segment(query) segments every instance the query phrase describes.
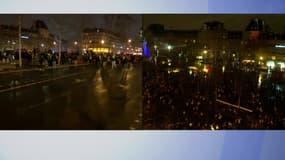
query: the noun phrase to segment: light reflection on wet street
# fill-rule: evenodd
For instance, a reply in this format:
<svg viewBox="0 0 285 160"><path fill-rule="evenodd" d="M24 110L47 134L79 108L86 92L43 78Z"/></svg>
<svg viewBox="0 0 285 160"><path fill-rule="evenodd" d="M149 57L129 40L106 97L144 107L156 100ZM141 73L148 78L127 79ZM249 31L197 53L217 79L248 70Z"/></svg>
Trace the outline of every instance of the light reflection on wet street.
<svg viewBox="0 0 285 160"><path fill-rule="evenodd" d="M19 81L22 86L23 77L32 77L32 81L24 83L33 83L49 79L55 79L50 81L29 86L0 93L0 128L3 129L141 129L141 110L142 106L141 93L141 81L142 76L141 65L137 65L131 67L128 71L127 79L122 84L122 69L100 68L93 66L86 66L79 69L69 69L65 71L55 71L29 72L5 75L1 75L2 86L5 86L14 79Z"/></svg>

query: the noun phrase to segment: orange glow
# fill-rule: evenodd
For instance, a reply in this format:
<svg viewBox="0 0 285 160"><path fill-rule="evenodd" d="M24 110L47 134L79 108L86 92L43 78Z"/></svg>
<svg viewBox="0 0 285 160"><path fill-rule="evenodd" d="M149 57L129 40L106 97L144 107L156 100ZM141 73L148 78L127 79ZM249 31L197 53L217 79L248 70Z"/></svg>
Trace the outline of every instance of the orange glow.
<svg viewBox="0 0 285 160"><path fill-rule="evenodd" d="M88 50L92 50L93 52L100 53L109 53L110 52L109 48L88 48Z"/></svg>

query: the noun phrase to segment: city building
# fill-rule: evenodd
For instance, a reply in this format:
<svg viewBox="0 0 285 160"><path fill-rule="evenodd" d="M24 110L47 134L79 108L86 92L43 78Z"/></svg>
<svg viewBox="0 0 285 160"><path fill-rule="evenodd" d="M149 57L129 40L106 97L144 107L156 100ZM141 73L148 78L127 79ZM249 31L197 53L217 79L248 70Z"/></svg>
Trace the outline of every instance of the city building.
<svg viewBox="0 0 285 160"><path fill-rule="evenodd" d="M283 33L277 33L272 30L271 27L262 20L257 18L251 20L246 29L248 42L247 47L248 50L250 55L252 55L252 60L256 61L259 65L265 68L270 68L272 69L277 68L283 70L285 70L285 34Z"/></svg>
<svg viewBox="0 0 285 160"><path fill-rule="evenodd" d="M36 53L55 49L56 47L56 42L55 38L49 31L46 25L43 21L39 20L35 20L30 28L21 28L21 39L22 49L23 49L29 52L36 52ZM18 26L6 25L0 25L0 50L1 52L8 51L14 51L18 49L19 47L19 28Z"/></svg>
<svg viewBox="0 0 285 160"><path fill-rule="evenodd" d="M92 51L93 53L100 54L108 53L123 54L140 54L142 53L141 46L136 40L133 40L128 38L124 36L105 29L98 28L94 28L92 29L84 29L82 35L82 41L81 45L83 52L87 52ZM78 41L74 41L73 46L74 48L78 48L79 44L79 42Z"/></svg>
<svg viewBox="0 0 285 160"><path fill-rule="evenodd" d="M198 59L203 60L203 62L212 64L217 62L225 64L231 62L255 62L264 67L268 67L268 65L280 66L285 69L285 33L275 33L268 24L266 24L263 20L255 18L251 20L245 30L232 30L224 28L224 24L217 21L205 22L200 29L194 30L182 30L166 29L162 24L153 24L147 27L144 31L144 36L146 40L148 48L153 56L164 55L178 58L183 57L188 61L195 61Z"/></svg>
<svg viewBox="0 0 285 160"><path fill-rule="evenodd" d="M242 51L241 43L243 35L241 31L230 31L225 29L223 23L215 21L204 23L201 29L193 30L181 30L165 29L163 25L157 24L153 24L146 28L144 34L149 47L153 55L171 54L170 56L183 56L190 60L200 59L204 59L209 63L213 63L213 60L217 60L213 57L225 56L230 54L227 53L237 53Z"/></svg>

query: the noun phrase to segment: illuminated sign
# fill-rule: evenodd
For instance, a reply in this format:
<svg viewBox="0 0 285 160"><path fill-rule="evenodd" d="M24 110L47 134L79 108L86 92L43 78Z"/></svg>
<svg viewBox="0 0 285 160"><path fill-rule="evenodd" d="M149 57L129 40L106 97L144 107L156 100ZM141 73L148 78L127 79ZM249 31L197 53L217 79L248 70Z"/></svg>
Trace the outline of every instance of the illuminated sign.
<svg viewBox="0 0 285 160"><path fill-rule="evenodd" d="M26 36L22 35L21 38L24 39L29 39L29 36Z"/></svg>
<svg viewBox="0 0 285 160"><path fill-rule="evenodd" d="M93 52L102 53L109 53L110 52L109 48L90 48L87 50L92 50Z"/></svg>

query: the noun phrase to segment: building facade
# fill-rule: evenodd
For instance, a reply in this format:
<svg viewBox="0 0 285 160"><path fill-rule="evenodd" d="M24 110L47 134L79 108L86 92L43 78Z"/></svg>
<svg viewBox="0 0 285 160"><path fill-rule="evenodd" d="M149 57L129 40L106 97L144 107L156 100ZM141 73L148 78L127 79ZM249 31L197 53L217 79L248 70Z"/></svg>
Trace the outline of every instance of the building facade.
<svg viewBox="0 0 285 160"><path fill-rule="evenodd" d="M82 41L81 45L83 52L91 52L91 51L96 54L104 54L108 53L121 54L134 54L141 53L141 45L140 45L134 40L129 39L126 37L121 35L104 29L99 28L95 28L93 29L84 29L83 33L82 34Z"/></svg>
<svg viewBox="0 0 285 160"><path fill-rule="evenodd" d="M200 29L194 30L166 30L163 25L157 24L150 25L149 27L144 30L144 35L150 50L153 56L158 55L164 55L178 57L182 55L188 59L196 60L198 59L202 59L207 63L227 63L236 61L237 63L245 61L246 62L256 62L261 65L265 65L270 61L283 65L283 61L285 63L285 33L277 33L273 32L269 25L266 24L263 20L257 19L252 19L244 30L237 31L225 29L223 23L216 21L208 22L204 23Z"/></svg>
<svg viewBox="0 0 285 160"><path fill-rule="evenodd" d="M158 24L154 24L148 27L145 31L145 36L149 47L154 56L158 54L156 53L160 53L160 55L167 54L182 56L186 57L192 61L197 59L197 58L206 60L209 63L214 63L217 57L224 57L232 53L236 53L241 52L243 48L241 47L243 33L240 31L231 31L227 30L223 27L223 23L214 21L212 22L206 22L200 29L194 30L168 30L164 29L164 26Z"/></svg>
<svg viewBox="0 0 285 160"><path fill-rule="evenodd" d="M56 46L55 38L49 31L46 25L43 21L39 20L35 20L31 27L32 28L22 28L21 31L21 39L22 49L23 49L29 52L43 52L45 51L54 49ZM19 46L19 28L18 26L6 25L1 25L0 28L0 50L1 52L18 50Z"/></svg>

